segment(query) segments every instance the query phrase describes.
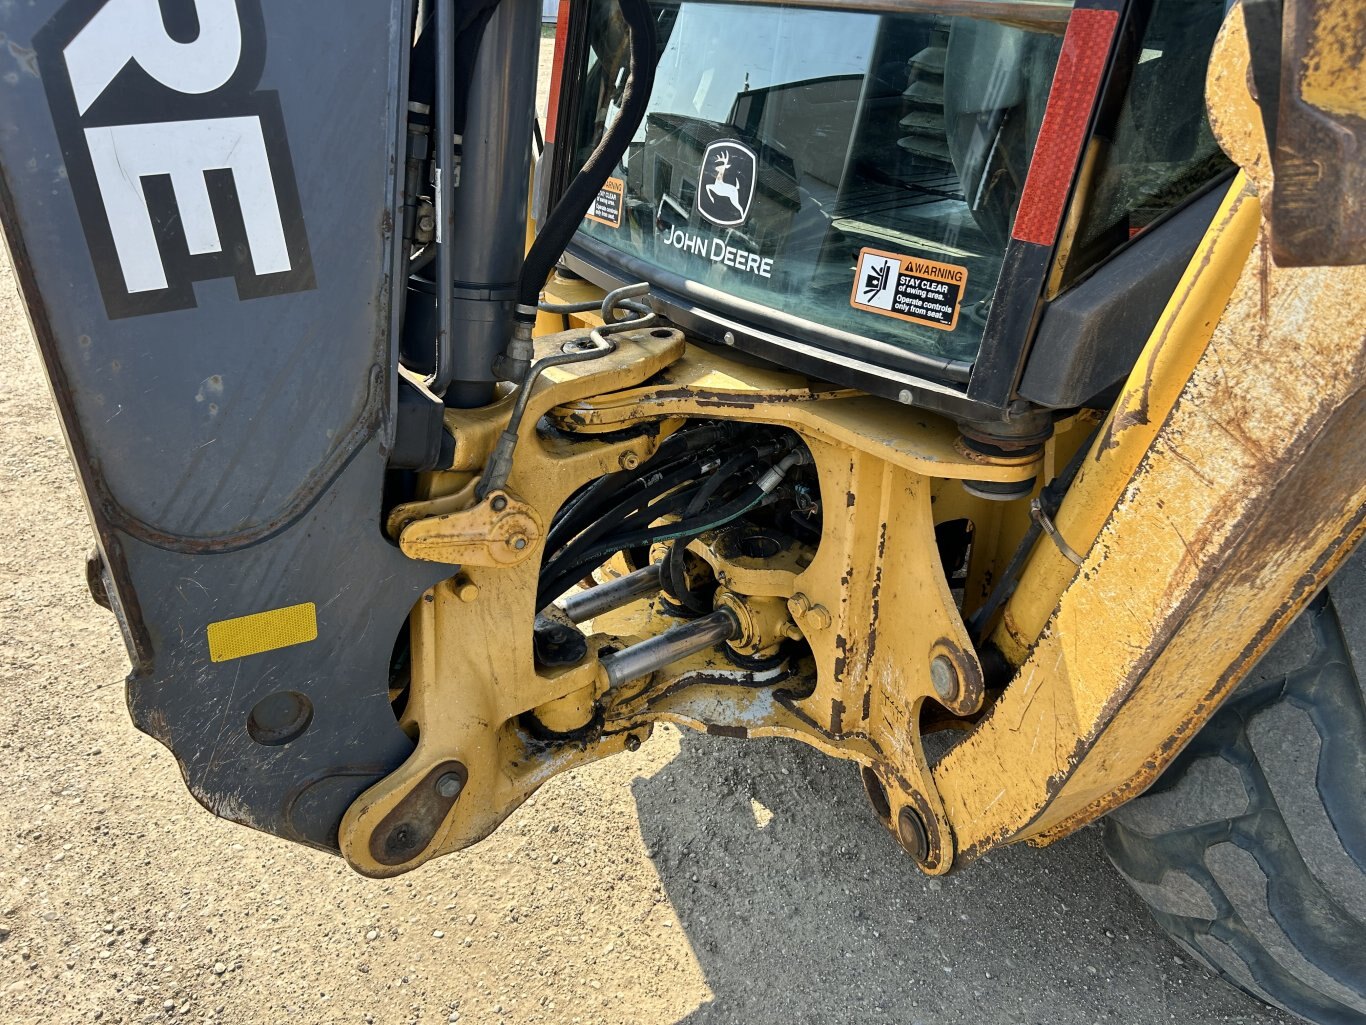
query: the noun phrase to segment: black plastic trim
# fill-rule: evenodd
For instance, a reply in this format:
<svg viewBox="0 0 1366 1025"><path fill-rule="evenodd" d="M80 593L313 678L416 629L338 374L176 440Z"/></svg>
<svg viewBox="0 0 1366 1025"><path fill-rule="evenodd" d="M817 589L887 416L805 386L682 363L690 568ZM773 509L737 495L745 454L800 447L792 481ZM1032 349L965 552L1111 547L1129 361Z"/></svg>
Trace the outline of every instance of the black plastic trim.
<svg viewBox="0 0 1366 1025"><path fill-rule="evenodd" d="M1069 408L1082 405L1128 375L1220 206L1224 192L1213 189L1142 235L1046 307L1018 390L1021 397L1048 408Z"/></svg>
<svg viewBox="0 0 1366 1025"><path fill-rule="evenodd" d="M580 233L564 256L563 267L606 290L631 282L649 280L652 286L651 298L658 311L676 325L705 342L720 344L803 374L958 418L989 421L1001 419L1001 408L968 400L963 390L971 365L962 361L936 360L788 315L693 282L610 248Z"/></svg>

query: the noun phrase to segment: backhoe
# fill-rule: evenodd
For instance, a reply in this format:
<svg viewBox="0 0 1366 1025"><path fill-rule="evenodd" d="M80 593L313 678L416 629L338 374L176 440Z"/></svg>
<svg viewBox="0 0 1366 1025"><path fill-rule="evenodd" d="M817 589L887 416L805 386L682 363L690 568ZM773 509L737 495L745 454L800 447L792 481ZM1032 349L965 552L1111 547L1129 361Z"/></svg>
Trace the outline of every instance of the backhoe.
<svg viewBox="0 0 1366 1025"><path fill-rule="evenodd" d="M875 814L924 873L944 874L1005 843L1047 844L1105 816L1109 855L1178 943L1231 982L1312 1022L1366 1022L1366 700L1354 659L1366 653L1366 565L1349 559L1366 519L1366 7L1358 0L564 0L559 15L549 118L534 117L541 6L532 0L335 0L325 5L233 0L39 0L1 6L0 216L95 532L89 590L118 617L132 663L126 697L134 724L173 751L191 794L214 814L342 857L361 874L390 877L480 841L553 775L641 745L661 721L732 739L787 736L851 764Z"/></svg>

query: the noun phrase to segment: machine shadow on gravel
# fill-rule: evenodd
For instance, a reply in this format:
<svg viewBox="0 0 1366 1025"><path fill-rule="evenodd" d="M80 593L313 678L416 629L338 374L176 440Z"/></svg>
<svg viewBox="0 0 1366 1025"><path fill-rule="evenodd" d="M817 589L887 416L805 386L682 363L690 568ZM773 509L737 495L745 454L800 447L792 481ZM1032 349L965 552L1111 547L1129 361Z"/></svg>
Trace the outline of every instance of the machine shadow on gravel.
<svg viewBox="0 0 1366 1025"><path fill-rule="evenodd" d="M1143 908L1101 856L1099 831L1091 828L1048 849L1006 848L938 881L921 875L867 808L854 768L801 746L774 740L740 743L682 731L680 753L659 772L633 782L643 840L714 998L683 1019L688 1025L834 1023L1081 1023L1147 1020L1289 1022L1290 1018L1254 1004L1182 956L1152 925Z"/></svg>

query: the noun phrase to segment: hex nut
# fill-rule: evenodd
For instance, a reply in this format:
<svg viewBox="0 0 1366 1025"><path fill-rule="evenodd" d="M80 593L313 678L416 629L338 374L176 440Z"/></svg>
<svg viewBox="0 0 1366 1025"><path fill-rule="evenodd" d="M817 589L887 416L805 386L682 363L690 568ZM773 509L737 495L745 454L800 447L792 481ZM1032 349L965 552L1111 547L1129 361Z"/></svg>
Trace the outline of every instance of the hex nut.
<svg viewBox="0 0 1366 1025"><path fill-rule="evenodd" d="M463 790L465 782L460 773L450 772L440 776L436 783L436 788L439 795L444 798L451 799L458 797Z"/></svg>

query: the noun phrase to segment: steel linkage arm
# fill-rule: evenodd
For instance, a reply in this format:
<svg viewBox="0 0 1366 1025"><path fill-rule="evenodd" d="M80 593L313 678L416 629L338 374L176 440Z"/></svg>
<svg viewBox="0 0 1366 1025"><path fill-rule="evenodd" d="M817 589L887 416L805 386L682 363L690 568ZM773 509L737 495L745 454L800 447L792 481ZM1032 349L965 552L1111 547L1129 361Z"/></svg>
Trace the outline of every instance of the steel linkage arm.
<svg viewBox="0 0 1366 1025"><path fill-rule="evenodd" d="M1048 543L1040 545L996 631L997 642L1020 669L989 717L935 769L935 780L965 856L1014 839L1055 840L1146 789L1357 544L1366 523L1366 454L1359 441L1366 424L1366 336L1359 303L1366 290L1366 267L1290 269L1272 260L1270 226L1260 218L1259 197L1272 192L1271 166L1260 112L1249 92L1247 35L1236 7L1216 46L1209 79L1210 115L1222 146L1244 168L1176 292L1056 519L1059 530L1086 558L1075 568Z"/></svg>

